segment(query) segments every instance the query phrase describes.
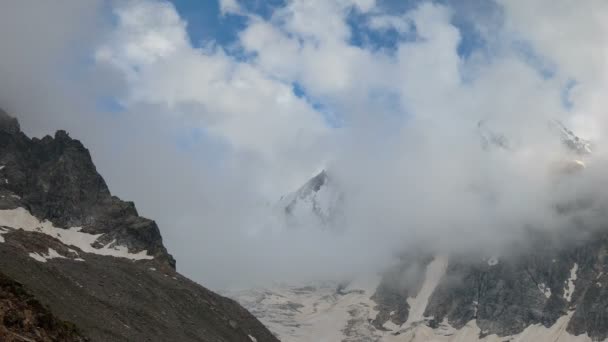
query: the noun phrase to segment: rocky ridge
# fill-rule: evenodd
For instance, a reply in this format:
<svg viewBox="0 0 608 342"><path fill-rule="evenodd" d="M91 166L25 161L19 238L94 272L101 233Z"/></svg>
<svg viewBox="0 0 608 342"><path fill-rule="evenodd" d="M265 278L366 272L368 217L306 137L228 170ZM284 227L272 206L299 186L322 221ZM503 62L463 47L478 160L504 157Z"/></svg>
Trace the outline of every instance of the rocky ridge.
<svg viewBox="0 0 608 342"><path fill-rule="evenodd" d="M234 301L212 292L177 273L175 261L163 245L159 229L154 221L140 217L133 203L123 201L111 194L104 180L97 172L88 150L64 131L40 139L27 137L21 130L17 120L0 110L0 270L10 282L28 291L32 299L18 299L16 305L32 305L39 302L46 310L43 322L27 318L20 331L29 330L20 341L74 340L87 339L94 341L234 341L258 342L278 340L254 316ZM12 331L11 321L4 320L0 326L0 337L3 331ZM0 316L10 314L12 306L0 306ZM56 330L64 326L78 330ZM56 334L73 334L64 339Z"/></svg>

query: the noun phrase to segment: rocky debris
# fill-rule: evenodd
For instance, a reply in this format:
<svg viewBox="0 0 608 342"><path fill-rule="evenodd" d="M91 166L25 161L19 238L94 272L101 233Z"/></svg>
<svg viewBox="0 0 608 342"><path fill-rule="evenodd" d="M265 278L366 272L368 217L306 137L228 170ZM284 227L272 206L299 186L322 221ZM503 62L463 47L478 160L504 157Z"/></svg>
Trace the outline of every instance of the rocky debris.
<svg viewBox="0 0 608 342"><path fill-rule="evenodd" d="M89 341L73 324L59 319L52 314L47 307L42 304L24 288L22 284L14 281L0 272L0 340L7 342L51 342L55 341L70 342L80 342Z"/></svg>
<svg viewBox="0 0 608 342"><path fill-rule="evenodd" d="M74 323L91 341L207 341L228 342L237 341L250 342L248 335L256 337L258 341L278 341L256 318L235 302L212 292L176 273L166 273L150 267L151 263L139 262L90 254L80 255L87 261L83 262L60 258L50 259L43 263L32 258L22 252L22 248L40 237L30 233L21 232L19 237L8 235L5 242L0 244L0 270L12 279L19 281L57 317Z"/></svg>

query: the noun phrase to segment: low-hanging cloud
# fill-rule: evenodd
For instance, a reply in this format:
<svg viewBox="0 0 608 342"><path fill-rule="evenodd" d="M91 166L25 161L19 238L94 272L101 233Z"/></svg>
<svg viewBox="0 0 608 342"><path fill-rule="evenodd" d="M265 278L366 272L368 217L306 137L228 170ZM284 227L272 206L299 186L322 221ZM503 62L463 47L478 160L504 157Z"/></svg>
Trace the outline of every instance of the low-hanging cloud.
<svg viewBox="0 0 608 342"><path fill-rule="evenodd" d="M401 249L424 242L439 252L476 250L480 244L492 250L520 237L526 228L559 229L572 223L570 215L557 214L556 206L592 196L594 204L576 212L591 226L602 217L597 215L606 198L595 190L605 183L604 133L606 126L604 91L607 87L608 5L599 0L577 3L573 9L568 1L497 1L481 7L471 2L421 3L397 12L374 0L288 1L267 18L249 11L238 1L221 1L222 16L238 15L247 19L235 42L227 47L211 40L200 46L192 45L187 25L170 2L149 0L111 3L110 7L66 1L52 8L50 20L24 45L19 39L19 22L0 21L11 28L0 35L3 44L32 57L33 62L15 66L15 59L0 60L1 77L2 100L18 115L27 131L39 135L51 129L66 128L90 147L99 169L115 193L136 203L141 213L158 221L170 251L176 255L180 270L203 284L219 287L274 281L302 281L381 270ZM294 190L323 167L345 196L338 229L286 229L274 207L280 196ZM552 120L559 120L580 136L594 140L592 155L580 156L564 147ZM394 44L354 43L355 28L371 36L396 32L399 38ZM14 5L9 16L25 19L37 9ZM63 95L23 101L23 94L48 90ZM504 146L483 144L484 131L506 138ZM579 158L587 167L570 173L563 170ZM67 20L76 8L89 16L87 20ZM108 101L119 109L108 110L98 104ZM72 67L61 61L81 61ZM471 51L463 56L463 43ZM35 60L46 62L34 69Z"/></svg>

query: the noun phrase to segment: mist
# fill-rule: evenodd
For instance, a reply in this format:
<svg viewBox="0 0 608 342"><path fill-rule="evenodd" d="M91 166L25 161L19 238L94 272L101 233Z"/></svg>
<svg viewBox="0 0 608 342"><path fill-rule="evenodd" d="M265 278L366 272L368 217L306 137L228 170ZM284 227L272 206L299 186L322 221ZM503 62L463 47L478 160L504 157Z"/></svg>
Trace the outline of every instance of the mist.
<svg viewBox="0 0 608 342"><path fill-rule="evenodd" d="M421 244L438 254L469 251L484 254L502 251L524 237L528 228L559 232L576 222L593 228L601 222L607 196L600 191L607 182L605 149L608 27L608 5L601 1L537 1L533 12L525 1L466 1L416 2L400 7L389 1L359 0L311 1L291 0L271 8L270 15L262 15L240 1L220 1L219 19L240 18L245 24L235 28L235 40L224 44L211 35L199 41L189 36L188 23L170 1L86 2L68 0L46 5L33 1L14 1L0 13L0 41L5 52L0 60L0 106L17 117L29 136L42 136L64 128L88 147L99 170L116 196L134 201L141 215L157 220L168 249L176 258L179 271L210 288L240 287L272 283L347 278L357 274L376 273L389 266L400 252ZM323 168L346 198L335 226L325 230L315 226L286 227L275 207L281 197L296 190ZM555 119L594 145L591 154L581 156L568 149L550 123ZM592 204L574 212L558 213L556 206L592 197ZM486 131L506 138L505 146L484 142L479 123ZM571 172L563 171L576 159L586 166Z"/></svg>

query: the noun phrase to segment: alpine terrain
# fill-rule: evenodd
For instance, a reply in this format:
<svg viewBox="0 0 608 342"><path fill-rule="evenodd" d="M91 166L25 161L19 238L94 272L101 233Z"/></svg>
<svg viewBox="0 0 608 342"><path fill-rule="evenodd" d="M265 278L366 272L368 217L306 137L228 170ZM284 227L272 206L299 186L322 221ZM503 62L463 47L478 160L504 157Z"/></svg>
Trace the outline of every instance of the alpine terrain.
<svg viewBox="0 0 608 342"><path fill-rule="evenodd" d="M278 341L251 313L234 301L211 292L176 272L176 262L164 247L159 229L154 221L139 216L134 204L112 196L102 177L98 174L87 149L62 130L41 139L27 137L21 130L18 121L0 110L0 341Z"/></svg>
<svg viewBox="0 0 608 342"><path fill-rule="evenodd" d="M603 227L590 227L574 222L567 230L552 231L529 229L524 246L518 245L517 252L492 255L473 252L444 254L434 253L431 244L404 251L398 256L399 262L375 276L338 282L319 282L286 285L229 293L254 314L284 341L591 341L608 340L608 231ZM341 204L348 199L337 186L329 172L323 171L295 192L280 199L287 221L292 222L308 210L308 220L326 223L339 212ZM563 146L563 155L570 157L556 168L560 177L574 177L585 170L585 161L592 156L592 143L578 137L561 123L555 120L547 125ZM485 122L478 122L478 131L482 148L491 154L494 149L511 150L512 144L506 136L491 129ZM592 199L582 199L575 203L556 203L555 211L562 214L575 212L590 207Z"/></svg>

